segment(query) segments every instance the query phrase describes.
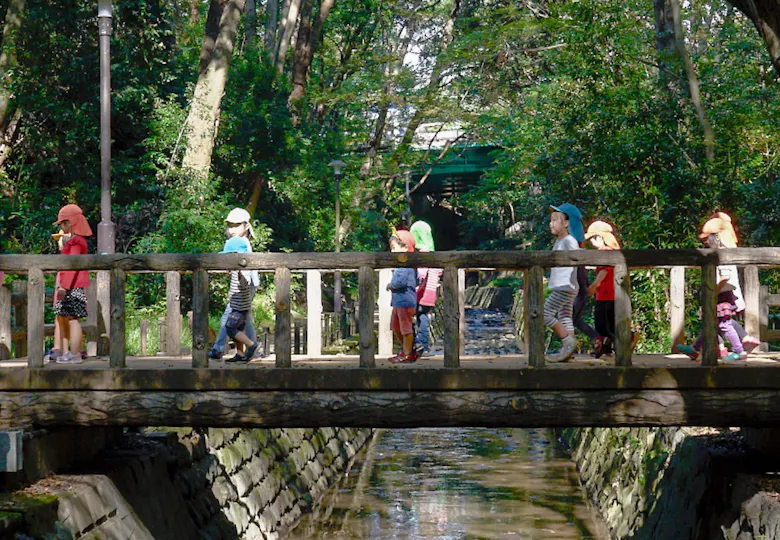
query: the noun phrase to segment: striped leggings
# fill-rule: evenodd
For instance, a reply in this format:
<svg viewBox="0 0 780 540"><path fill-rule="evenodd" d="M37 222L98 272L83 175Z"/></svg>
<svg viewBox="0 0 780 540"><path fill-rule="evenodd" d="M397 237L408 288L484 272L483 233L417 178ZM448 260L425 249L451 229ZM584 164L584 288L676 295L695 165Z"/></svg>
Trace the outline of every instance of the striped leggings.
<svg viewBox="0 0 780 540"><path fill-rule="evenodd" d="M553 290L546 300L544 306L544 322L547 327L553 327L559 320L567 332L574 332L574 327L572 317L572 312L573 304L576 294L574 291L562 290Z"/></svg>

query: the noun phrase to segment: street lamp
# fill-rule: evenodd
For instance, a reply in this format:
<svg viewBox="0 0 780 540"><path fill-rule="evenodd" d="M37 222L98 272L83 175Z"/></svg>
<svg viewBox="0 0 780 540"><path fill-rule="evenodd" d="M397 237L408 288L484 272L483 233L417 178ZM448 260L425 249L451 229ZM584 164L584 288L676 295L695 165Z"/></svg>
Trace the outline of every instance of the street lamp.
<svg viewBox="0 0 780 540"><path fill-rule="evenodd" d="M101 123L100 128L101 150L101 220L98 225L98 251L102 254L113 254L115 250L115 226L111 219L110 171L111 149L111 90L110 57L110 39L112 32L112 0L98 0L99 55L100 59L100 105Z"/></svg>
<svg viewBox="0 0 780 540"><path fill-rule="evenodd" d="M347 164L341 160L334 160L327 165L333 168L335 177L336 194L335 195L335 252L340 253L340 181L342 170ZM338 270L334 272L334 312L338 314L342 312L341 305L341 275Z"/></svg>

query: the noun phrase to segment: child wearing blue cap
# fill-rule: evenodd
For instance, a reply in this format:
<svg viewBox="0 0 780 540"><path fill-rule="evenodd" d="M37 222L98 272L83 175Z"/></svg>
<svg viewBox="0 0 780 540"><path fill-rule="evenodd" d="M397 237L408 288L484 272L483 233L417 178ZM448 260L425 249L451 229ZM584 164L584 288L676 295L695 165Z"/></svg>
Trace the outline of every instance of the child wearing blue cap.
<svg viewBox="0 0 780 540"><path fill-rule="evenodd" d="M579 288L576 267L555 267L551 268L548 286L551 292L548 296L544 306L544 317L545 325L551 328L563 342L558 352L545 356L548 362L565 362L573 355L576 345L572 315L573 304ZM583 216L573 204L565 203L558 206L551 206L550 229L556 240L552 250L575 250L580 248L580 242L584 241L584 228L581 220Z"/></svg>
<svg viewBox="0 0 780 540"><path fill-rule="evenodd" d="M250 338L246 331L248 318L251 327L250 313L257 283L256 272L245 270L230 270L229 302L230 312L227 317L225 324L226 333L231 338L247 347L245 354L238 353L226 361L245 363L251 361L260 343L256 339ZM250 253L249 243L246 238L235 236L227 240L221 253Z"/></svg>

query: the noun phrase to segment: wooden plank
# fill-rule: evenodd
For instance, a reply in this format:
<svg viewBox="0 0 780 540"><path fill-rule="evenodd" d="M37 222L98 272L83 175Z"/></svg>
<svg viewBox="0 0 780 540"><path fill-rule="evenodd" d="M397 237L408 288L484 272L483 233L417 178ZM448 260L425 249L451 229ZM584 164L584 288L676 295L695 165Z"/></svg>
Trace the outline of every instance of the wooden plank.
<svg viewBox="0 0 780 540"><path fill-rule="evenodd" d="M142 318L140 322L140 353L143 357L148 354L148 321L146 318Z"/></svg>
<svg viewBox="0 0 780 540"><path fill-rule="evenodd" d="M766 304L771 307L775 307L780 306L780 294L767 294L766 297Z"/></svg>
<svg viewBox="0 0 780 540"><path fill-rule="evenodd" d="M296 318L293 324L293 353L297 355L301 355L301 323L300 319Z"/></svg>
<svg viewBox="0 0 780 540"><path fill-rule="evenodd" d="M163 354L163 349L167 339L166 334L165 317L158 317L158 355Z"/></svg>
<svg viewBox="0 0 780 540"><path fill-rule="evenodd" d="M356 368L328 367L313 369L261 367L255 365L227 370L222 366L194 370L162 368L104 369L88 364L77 366L53 366L42 369L13 368L0 370L0 391L121 391L130 389L141 391L290 391L326 391L338 392L361 391L450 391L521 390L566 391L675 389L680 390L710 390L715 395L728 395L731 391L756 390L777 391L780 387L780 369L771 365L750 366L727 364L705 368L689 362L685 367L634 367L628 368L602 367L574 368L551 365L544 369L530 367L485 369L462 367L458 370L408 366L403 369L383 368L368 370Z"/></svg>
<svg viewBox="0 0 780 540"><path fill-rule="evenodd" d="M780 341L780 330L769 330L766 335L767 339L767 342L776 342Z"/></svg>
<svg viewBox="0 0 780 540"><path fill-rule="evenodd" d="M321 324L322 312L322 279L320 271L316 270L309 270L306 272L307 282L307 320L306 345L307 355L311 357L321 356L322 348L322 328Z"/></svg>
<svg viewBox="0 0 780 540"><path fill-rule="evenodd" d="M534 268L524 271L523 292L523 298L522 315L523 319L522 328L523 352L530 355L530 332L529 328L530 312L530 291L531 271Z"/></svg>
<svg viewBox="0 0 780 540"><path fill-rule="evenodd" d="M676 351L678 345L683 344L685 340L685 267L673 267L670 271L670 336L671 350Z"/></svg>
<svg viewBox="0 0 780 540"><path fill-rule="evenodd" d="M713 264L704 264L702 268L701 302L702 324L702 344L701 357L702 365L709 366L717 365L719 354L719 348L717 336L717 318L716 314L717 298L717 265Z"/></svg>
<svg viewBox="0 0 780 540"><path fill-rule="evenodd" d="M276 363L276 367L290 367L292 355L291 344L290 279L291 281L290 269L286 267L276 268L275 275L276 301L275 306L275 335L274 342Z"/></svg>
<svg viewBox="0 0 780 540"><path fill-rule="evenodd" d="M589 265L588 266L625 264L631 268L647 267L700 266L704 264L780 266L780 247L723 249L719 250L702 249L601 251L597 250L537 251L462 251L406 254L401 261L396 254L383 252L301 253L197 254L142 254L84 255L64 257L56 255L0 255L0 270L12 273L25 273L29 267L38 267L45 271L66 270L106 270L117 267L129 272L193 271L200 267L214 271L229 269L247 269L270 270L280 267L299 269L354 269L365 265L373 268L412 267L441 267L523 269L538 266L544 267Z"/></svg>
<svg viewBox="0 0 780 540"><path fill-rule="evenodd" d="M619 264L614 267L615 313L615 335L616 339L615 348L615 364L618 366L627 367L631 366L632 352L632 311L630 295L630 274L628 269L625 264Z"/></svg>
<svg viewBox="0 0 780 540"><path fill-rule="evenodd" d="M442 284L443 292L443 332L444 366L448 368L458 368L460 363L460 309L459 302L460 298L459 289L458 269L453 266L445 266L444 270Z"/></svg>
<svg viewBox="0 0 780 540"><path fill-rule="evenodd" d="M760 308L759 304L760 290L760 285L758 267L752 265L744 268L744 274L743 293L746 305L745 314L745 329L748 335L760 339Z"/></svg>
<svg viewBox="0 0 780 540"><path fill-rule="evenodd" d="M110 322L110 353L109 366L116 368L124 368L126 365L126 326L125 307L126 275L125 271L119 268L111 269L110 276L110 290L111 306L110 313L111 317Z"/></svg>
<svg viewBox="0 0 780 540"><path fill-rule="evenodd" d="M35 368L43 367L44 345L44 304L45 300L44 293L44 275L41 269L37 268L30 268L28 275L28 280L27 293L28 297L27 308L27 331L28 367Z"/></svg>
<svg viewBox="0 0 780 540"><path fill-rule="evenodd" d="M27 326L27 301L22 305L14 306L14 326L18 328ZM27 337L25 333L24 338L14 339L14 353L16 358L27 357ZM16 280L12 282L12 295L23 294L27 299L27 281Z"/></svg>
<svg viewBox="0 0 780 540"><path fill-rule="evenodd" d="M320 392L136 392L60 392L0 393L0 426L7 427L30 424L42 427L57 426L142 426L155 425L201 427L255 427L264 428L333 426L350 427L397 428L475 426L487 427L646 426L734 426L775 427L780 421L780 391L735 391L725 395L706 390L643 390L614 392L596 391L451 392L364 392L342 393Z"/></svg>
<svg viewBox="0 0 780 540"><path fill-rule="evenodd" d="M465 285L466 281L465 276L465 270L459 267L458 272L458 324L459 346L459 355L465 355L466 337L465 301Z"/></svg>
<svg viewBox="0 0 780 540"><path fill-rule="evenodd" d="M393 333L391 329L391 317L392 313L391 300L392 294L387 288L392 278L393 269L381 269L378 273L379 277L378 294L377 307L378 305L378 355L381 357L389 357L393 355Z"/></svg>
<svg viewBox="0 0 780 540"><path fill-rule="evenodd" d="M375 368L374 332L374 315L376 292L374 287L375 273L373 269L367 266L362 266L359 271L358 279L359 295L359 316L358 323L360 358L360 366L364 368Z"/></svg>
<svg viewBox="0 0 780 540"><path fill-rule="evenodd" d="M110 344L110 326L111 322L110 305L110 272L106 271L101 271L96 274L97 293L96 308L97 317L98 333L97 355L103 355L109 354ZM69 257L63 258L68 259Z"/></svg>
<svg viewBox="0 0 780 540"><path fill-rule="evenodd" d="M166 272L166 335L165 350L168 356L181 356L181 336L182 328L181 305L181 276L179 272Z"/></svg>
<svg viewBox="0 0 780 540"><path fill-rule="evenodd" d="M540 368L545 366L545 345L544 304L544 285L543 281L544 271L541 267L537 266L526 272L526 290L528 301L528 306L525 324L528 346L527 351L529 359L529 365Z"/></svg>
<svg viewBox="0 0 780 540"><path fill-rule="evenodd" d="M95 279L90 279L90 283L86 290L88 312L84 329L86 344L87 356L91 358L97 356L100 336L98 321L97 283Z"/></svg>
<svg viewBox="0 0 780 540"><path fill-rule="evenodd" d="M208 354L209 339L208 335L209 325L208 317L209 311L209 276L206 270L201 269L193 273L192 334L192 368L207 368L209 363Z"/></svg>
<svg viewBox="0 0 780 540"><path fill-rule="evenodd" d="M11 357L12 342L11 319L11 291L0 283L0 360L5 360Z"/></svg>

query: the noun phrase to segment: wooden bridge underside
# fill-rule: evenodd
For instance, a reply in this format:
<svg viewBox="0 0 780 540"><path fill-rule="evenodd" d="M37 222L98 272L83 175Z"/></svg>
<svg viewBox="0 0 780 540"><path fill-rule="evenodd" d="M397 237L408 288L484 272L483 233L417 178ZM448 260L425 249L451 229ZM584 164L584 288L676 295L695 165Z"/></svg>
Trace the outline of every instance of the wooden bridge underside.
<svg viewBox="0 0 780 540"><path fill-rule="evenodd" d="M635 355L632 367L615 367L612 362L577 356L572 362L537 368L529 367L525 356L464 356L458 369L444 368L441 356L422 360L410 365L392 365L377 357L377 368L359 368L358 356L294 357L292 368L276 368L272 358L237 366L211 361L209 368L191 369L191 358L129 357L126 369L109 368L106 359L91 360L79 365L48 365L43 369L27 369L24 359L0 363L0 425L6 427L27 425L46 426L184 426L287 427L339 426L400 428L466 426L505 427L576 426L777 426L780 422L780 353L752 355L747 361L705 368L681 355Z"/></svg>

